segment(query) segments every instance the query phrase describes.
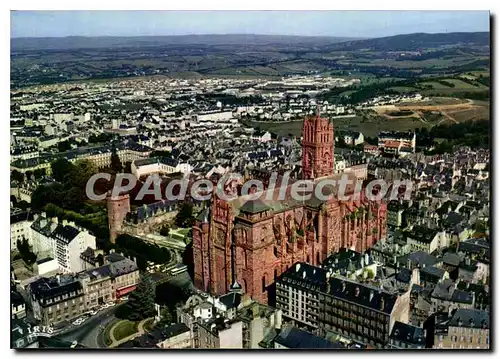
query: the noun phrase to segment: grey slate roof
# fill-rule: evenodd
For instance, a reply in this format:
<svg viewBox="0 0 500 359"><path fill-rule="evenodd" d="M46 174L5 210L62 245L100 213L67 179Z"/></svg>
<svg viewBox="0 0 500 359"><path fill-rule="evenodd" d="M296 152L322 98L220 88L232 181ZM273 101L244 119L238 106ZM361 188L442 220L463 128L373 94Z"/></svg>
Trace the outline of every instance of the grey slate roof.
<svg viewBox="0 0 500 359"><path fill-rule="evenodd" d="M333 343L324 339L313 334L291 326L286 326L278 335L275 339L275 342L288 348L293 349L341 349L345 347L342 344L338 343Z"/></svg>
<svg viewBox="0 0 500 359"><path fill-rule="evenodd" d="M462 259L460 255L456 253L448 252L444 254L443 259L443 264L445 264L457 267L460 263Z"/></svg>
<svg viewBox="0 0 500 359"><path fill-rule="evenodd" d="M474 309L457 309L448 325L457 327L459 326L477 328L483 328L488 329L490 328L489 313L486 311Z"/></svg>
<svg viewBox="0 0 500 359"><path fill-rule="evenodd" d="M398 321L396 321L393 326L392 331L390 335L390 339L397 340L401 342L407 343L411 345L417 345L421 346L425 345L425 339L423 329L412 325L403 323Z"/></svg>

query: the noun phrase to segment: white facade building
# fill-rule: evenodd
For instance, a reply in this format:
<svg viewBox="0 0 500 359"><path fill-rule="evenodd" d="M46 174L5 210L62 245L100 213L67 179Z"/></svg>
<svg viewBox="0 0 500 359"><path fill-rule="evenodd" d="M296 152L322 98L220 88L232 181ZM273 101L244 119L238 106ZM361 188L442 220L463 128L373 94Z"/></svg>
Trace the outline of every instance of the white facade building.
<svg viewBox="0 0 500 359"><path fill-rule="evenodd" d="M52 235L53 241L54 254L60 269L68 273L76 273L85 269L83 262L80 257L81 253L88 248L96 249L95 236L91 235L85 230L81 230L76 228L73 223L68 224L63 220L63 224L58 226Z"/></svg>

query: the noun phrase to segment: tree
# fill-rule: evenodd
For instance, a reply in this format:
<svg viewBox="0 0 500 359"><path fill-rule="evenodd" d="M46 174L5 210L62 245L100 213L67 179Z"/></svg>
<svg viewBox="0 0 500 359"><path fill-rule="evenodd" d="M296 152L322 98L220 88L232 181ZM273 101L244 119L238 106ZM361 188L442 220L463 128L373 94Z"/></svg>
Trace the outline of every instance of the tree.
<svg viewBox="0 0 500 359"><path fill-rule="evenodd" d="M116 147L114 141L112 145L111 164L111 168L114 173L121 173L123 169L123 166L117 153Z"/></svg>
<svg viewBox="0 0 500 359"><path fill-rule="evenodd" d="M29 265L34 264L37 258L37 257L31 250L29 243L27 239L23 239L22 241L20 240L17 241L17 248L22 259Z"/></svg>
<svg viewBox="0 0 500 359"><path fill-rule="evenodd" d="M161 317L159 323L158 321L158 326L162 327L171 325L173 320L172 314L171 314L169 309L167 308L169 307L165 307L165 308L161 310L160 315Z"/></svg>
<svg viewBox="0 0 500 359"><path fill-rule="evenodd" d="M135 290L129 295L129 300L125 306L128 319L132 321L137 321L155 316L155 284L151 277L146 274L142 274L139 282Z"/></svg>
<svg viewBox="0 0 500 359"><path fill-rule="evenodd" d="M98 172L96 165L90 160L83 159L77 161L74 165L70 172L69 177L69 181L71 185L80 189L85 193L85 188L88 181L90 177Z"/></svg>
<svg viewBox="0 0 500 359"><path fill-rule="evenodd" d="M193 215L193 205L189 202L183 202L179 211L175 219L175 222L177 226L182 227L188 227L192 226L194 218Z"/></svg>
<svg viewBox="0 0 500 359"><path fill-rule="evenodd" d="M34 175L36 179L39 179L45 176L46 174L46 169L44 168L39 168L41 169L37 169L34 171Z"/></svg>
<svg viewBox="0 0 500 359"><path fill-rule="evenodd" d="M20 183L24 182L25 175L22 173L16 170L13 170L11 173L11 180L16 181Z"/></svg>
<svg viewBox="0 0 500 359"><path fill-rule="evenodd" d="M51 165L52 175L55 180L59 182L63 182L65 179L65 177L71 173L73 169L74 165L67 160L68 159L61 158L51 163Z"/></svg>
<svg viewBox="0 0 500 359"><path fill-rule="evenodd" d="M123 167L123 172L126 173L132 173L131 166L132 162L129 161L125 162L125 163Z"/></svg>
<svg viewBox="0 0 500 359"><path fill-rule="evenodd" d="M30 203L26 202L28 201L22 200L20 201L16 204L16 208L17 207L23 210L28 210L26 209L30 208Z"/></svg>
<svg viewBox="0 0 500 359"><path fill-rule="evenodd" d="M31 201L31 205L34 210L42 210L48 203L52 203L56 205L61 205L64 193L64 189L62 184L58 183L53 183L51 184L38 186L32 194Z"/></svg>
<svg viewBox="0 0 500 359"><path fill-rule="evenodd" d="M66 152L72 149L71 144L69 141L62 141L57 144L58 151L61 152Z"/></svg>

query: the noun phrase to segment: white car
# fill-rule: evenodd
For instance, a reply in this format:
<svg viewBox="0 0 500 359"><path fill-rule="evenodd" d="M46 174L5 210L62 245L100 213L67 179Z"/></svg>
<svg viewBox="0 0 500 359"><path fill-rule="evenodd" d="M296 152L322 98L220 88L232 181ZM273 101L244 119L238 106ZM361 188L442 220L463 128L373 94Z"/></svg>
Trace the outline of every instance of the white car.
<svg viewBox="0 0 500 359"><path fill-rule="evenodd" d="M95 310L90 311L90 313L88 313L92 316L98 313L98 310L97 309Z"/></svg>
<svg viewBox="0 0 500 359"><path fill-rule="evenodd" d="M84 320L81 318L79 318L72 323L74 325L78 325L82 324Z"/></svg>
<svg viewBox="0 0 500 359"><path fill-rule="evenodd" d="M106 307L111 307L115 306L115 303L114 302L110 302L106 304Z"/></svg>

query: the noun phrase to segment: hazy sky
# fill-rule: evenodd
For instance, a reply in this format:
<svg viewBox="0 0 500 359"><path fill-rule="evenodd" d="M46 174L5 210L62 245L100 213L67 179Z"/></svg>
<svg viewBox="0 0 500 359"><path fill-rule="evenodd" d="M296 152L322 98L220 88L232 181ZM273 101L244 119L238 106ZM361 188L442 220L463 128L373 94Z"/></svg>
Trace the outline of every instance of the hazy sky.
<svg viewBox="0 0 500 359"><path fill-rule="evenodd" d="M11 16L11 37L109 36L170 35L199 34L264 34L336 36L349 37L377 37L408 33L423 32L433 33L450 32L489 31L489 13L485 11L12 11Z"/></svg>

